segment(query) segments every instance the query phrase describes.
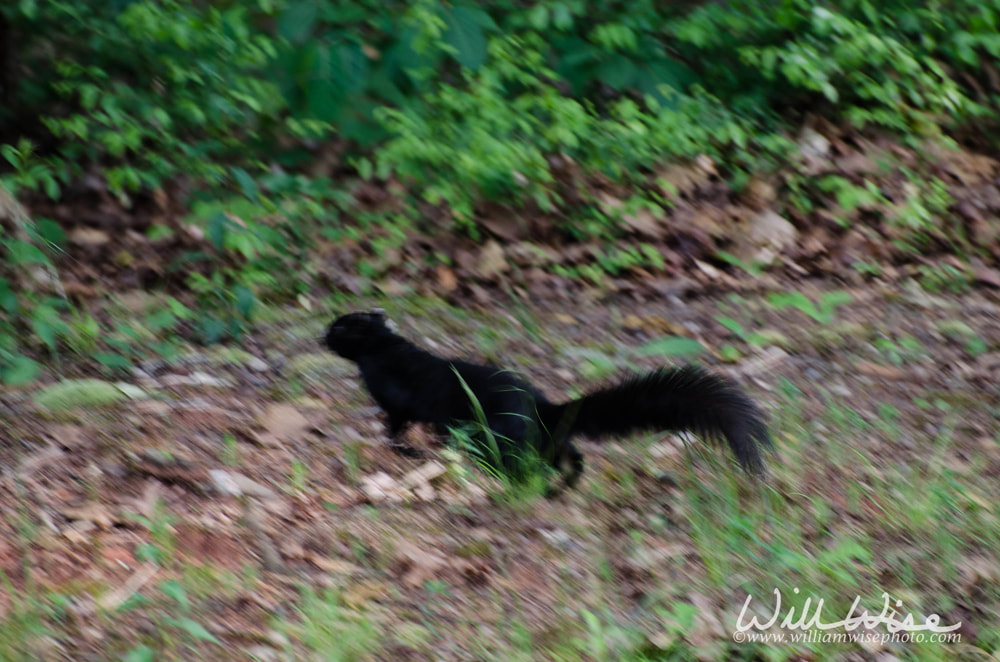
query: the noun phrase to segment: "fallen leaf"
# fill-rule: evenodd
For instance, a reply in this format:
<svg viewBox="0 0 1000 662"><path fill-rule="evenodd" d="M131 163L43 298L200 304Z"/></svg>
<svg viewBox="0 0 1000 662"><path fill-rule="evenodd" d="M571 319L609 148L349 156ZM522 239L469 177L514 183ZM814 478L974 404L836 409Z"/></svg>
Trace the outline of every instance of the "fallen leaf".
<svg viewBox="0 0 1000 662"><path fill-rule="evenodd" d="M286 403L270 404L259 420L260 425L264 428L269 441L276 442L295 440L305 434L311 425L304 415L294 406Z"/></svg>
<svg viewBox="0 0 1000 662"><path fill-rule="evenodd" d="M490 239L483 247L479 253L475 268L475 272L477 276L483 279L491 279L505 272L510 268L507 262L503 247L497 241Z"/></svg>
<svg viewBox="0 0 1000 662"><path fill-rule="evenodd" d="M435 578L436 574L450 565L448 559L443 555L437 552L420 548L412 543L403 541L397 545L396 554L403 568L403 574L402 579L403 583L412 588L420 587L427 581Z"/></svg>
<svg viewBox="0 0 1000 662"><path fill-rule="evenodd" d="M92 522L105 531L110 530L114 524L115 520L105 505L95 502L89 502L81 507L67 507L60 509L63 516L70 520L85 521Z"/></svg>
<svg viewBox="0 0 1000 662"><path fill-rule="evenodd" d="M107 232L99 229L87 227L79 227L70 231L67 235L71 242L83 246L94 247L109 243L110 237Z"/></svg>
<svg viewBox="0 0 1000 662"><path fill-rule="evenodd" d="M445 292L452 292L456 290L458 286L458 278L453 269L444 265L439 265L435 270L440 285Z"/></svg>
<svg viewBox="0 0 1000 662"><path fill-rule="evenodd" d="M979 266L974 269L973 274L975 282L984 284L994 288L1000 288L1000 270L994 268L983 266Z"/></svg>
<svg viewBox="0 0 1000 662"><path fill-rule="evenodd" d="M758 262L769 264L779 254L795 245L798 238L798 231L793 224L773 211L766 210L749 218L745 232L735 238L734 254L745 262Z"/></svg>
<svg viewBox="0 0 1000 662"><path fill-rule="evenodd" d="M448 469L442 463L432 460L409 472L398 482L403 489L410 489L428 483L434 479L439 477L445 473Z"/></svg>

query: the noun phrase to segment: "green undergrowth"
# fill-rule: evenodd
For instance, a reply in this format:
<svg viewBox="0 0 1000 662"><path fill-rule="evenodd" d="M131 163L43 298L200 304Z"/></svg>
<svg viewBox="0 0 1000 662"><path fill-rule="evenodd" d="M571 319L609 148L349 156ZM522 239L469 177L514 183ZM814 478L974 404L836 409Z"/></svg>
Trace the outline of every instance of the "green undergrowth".
<svg viewBox="0 0 1000 662"><path fill-rule="evenodd" d="M905 168L887 157L882 175L900 174L906 182L899 192L877 180L802 172L795 138L808 114L865 136L886 136L907 146L951 145L958 130L995 125L998 114L986 64L1000 54L1000 5L963 0L947 6L843 0L825 4L786 0L766 9L755 2L672 4L644 1L596 8L575 0L482 4L432 1L345 4L334 0L279 0L236 5L223 2L40 3L24 0L2 6L3 34L19 47L4 56L6 104L0 110L0 184L25 200L50 198L72 205L80 180L126 210L136 209L154 191L191 190L185 222L202 229L206 243L170 257L162 272L191 295L149 324L156 341L149 343L25 275L75 258L59 222L4 211L0 231L0 379L7 384L26 383L79 345L90 346L101 369L124 369L144 342L156 356L175 334L207 343L241 339L264 302L288 302L324 286L314 253L318 242L365 246L355 267L364 293L400 263L397 252L413 235L445 231L482 239L484 214L493 209L548 218L563 241L594 241L603 248L588 264L555 264L552 272L598 284L634 270L663 271L664 259L653 243L620 244L630 213L665 217L676 205L674 186L660 177L664 167L707 157L735 194L753 177L784 179L779 212L806 216L834 201L833 218L845 228L871 226L909 257L945 249L966 263L986 255L948 211L954 201L929 165ZM964 292L972 285L971 268L923 263L919 279L929 290ZM449 262L449 256L434 253L407 268L409 277ZM156 223L146 231L150 240L169 239L180 226ZM361 201L372 188L389 191L389 201L373 205ZM622 197L621 208L602 205L598 191ZM876 274L881 265L858 262L858 272ZM92 347L94 338L116 338L111 345Z"/></svg>

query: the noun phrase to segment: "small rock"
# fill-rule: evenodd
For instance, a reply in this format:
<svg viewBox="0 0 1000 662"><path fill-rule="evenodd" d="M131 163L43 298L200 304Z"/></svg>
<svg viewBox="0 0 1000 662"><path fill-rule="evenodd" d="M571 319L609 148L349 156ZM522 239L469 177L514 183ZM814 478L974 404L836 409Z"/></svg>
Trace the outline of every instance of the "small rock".
<svg viewBox="0 0 1000 662"><path fill-rule="evenodd" d="M433 501L436 493L432 485L428 483L424 483L413 489L413 494L420 500L426 502Z"/></svg>
<svg viewBox="0 0 1000 662"><path fill-rule="evenodd" d="M396 502L403 500L399 485L395 479L385 472L379 471L362 479L362 490L370 501L375 502L389 501Z"/></svg>
<svg viewBox="0 0 1000 662"><path fill-rule="evenodd" d="M246 362L246 367L250 370L256 372L267 372L270 368L268 363L258 357L252 356Z"/></svg>
<svg viewBox="0 0 1000 662"><path fill-rule="evenodd" d="M209 387L224 387L230 385L227 380L213 376L201 371L196 371L188 375L179 375L175 374L167 375L161 378L161 383L165 386L169 387L186 386Z"/></svg>
<svg viewBox="0 0 1000 662"><path fill-rule="evenodd" d="M409 472L399 481L401 486L405 489L410 489L427 484L431 481L443 475L446 471L446 467L438 461L430 461Z"/></svg>
<svg viewBox="0 0 1000 662"><path fill-rule="evenodd" d="M552 547L558 549L568 549L574 546L573 540L568 533L561 529L537 529L542 538Z"/></svg>
<svg viewBox="0 0 1000 662"><path fill-rule="evenodd" d="M831 149L831 145L830 141L818 132L810 128L806 128L801 133L797 144L802 155L808 158L817 158L821 159L826 158L829 154Z"/></svg>
<svg viewBox="0 0 1000 662"><path fill-rule="evenodd" d="M209 473L215 487L220 493L235 496L247 495L259 497L266 500L277 499L279 495L274 490L239 473L220 470L210 470Z"/></svg>
<svg viewBox="0 0 1000 662"><path fill-rule="evenodd" d="M242 490L237 482L235 481L230 473L222 470L211 470L209 472L216 490L222 494L230 496L242 496Z"/></svg>

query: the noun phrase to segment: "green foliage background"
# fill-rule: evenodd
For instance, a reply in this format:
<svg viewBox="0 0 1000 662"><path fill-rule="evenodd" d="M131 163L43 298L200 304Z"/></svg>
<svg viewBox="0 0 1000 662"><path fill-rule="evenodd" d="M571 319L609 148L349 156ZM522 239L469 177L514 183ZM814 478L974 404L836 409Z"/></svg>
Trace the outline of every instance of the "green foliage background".
<svg viewBox="0 0 1000 662"><path fill-rule="evenodd" d="M776 168L793 148L792 136L806 113L909 140L941 139L966 126L994 127L998 111L993 62L1000 53L1000 1L906 2L838 1L585 3L581 0L521 2L281 0L187 2L179 0L16 0L0 6L0 88L0 182L15 195L60 198L81 179L95 176L128 207L135 195L181 179L216 203L194 204L192 216L205 227L218 254L189 258L210 262L210 275L194 272L188 284L198 296L198 312L175 316L177 324L192 316L206 341L240 334L260 297L293 295L302 290L308 237L350 238L357 222L379 224L375 248L399 243L406 228L426 222L418 208L450 220L455 230L478 236L477 209L489 200L557 213L568 237L613 236L622 220L595 210L587 191L561 183L553 163L571 161L583 180L592 175L641 189L656 165L708 153L735 182L748 173ZM26 264L47 264L60 249L60 229L31 224L26 237L0 227L0 370L26 365L25 348L55 352L80 335L64 302L15 287ZM370 178L399 180L413 199L404 211L368 218L352 206L351 185ZM334 178L306 174L322 146L336 142L344 154ZM228 222L224 210L239 204L244 225ZM111 366L127 364L126 352L115 350Z"/></svg>

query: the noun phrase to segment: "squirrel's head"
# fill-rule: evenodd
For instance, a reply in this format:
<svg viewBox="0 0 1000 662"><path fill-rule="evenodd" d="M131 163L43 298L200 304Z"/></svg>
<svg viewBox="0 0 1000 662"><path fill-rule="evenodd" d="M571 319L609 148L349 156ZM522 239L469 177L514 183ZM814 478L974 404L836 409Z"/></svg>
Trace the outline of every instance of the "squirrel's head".
<svg viewBox="0 0 1000 662"><path fill-rule="evenodd" d="M386 340L397 338L395 327L387 317L384 310L375 309L370 312L357 312L344 315L336 319L329 327L323 342L328 349L345 358L354 360L384 345Z"/></svg>

